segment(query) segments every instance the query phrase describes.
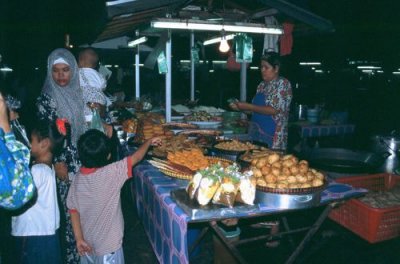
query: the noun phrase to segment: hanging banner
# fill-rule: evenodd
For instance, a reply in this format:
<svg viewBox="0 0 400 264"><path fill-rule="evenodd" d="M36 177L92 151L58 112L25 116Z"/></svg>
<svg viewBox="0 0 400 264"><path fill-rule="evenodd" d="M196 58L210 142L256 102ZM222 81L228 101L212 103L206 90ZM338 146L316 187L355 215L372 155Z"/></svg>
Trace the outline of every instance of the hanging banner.
<svg viewBox="0 0 400 264"><path fill-rule="evenodd" d="M252 62L253 54L253 49L252 38L246 34L240 33L236 35L234 39L235 43L236 55L236 62L240 62L238 63L245 62Z"/></svg>
<svg viewBox="0 0 400 264"><path fill-rule="evenodd" d="M168 70L166 59L164 52L165 51L161 51L158 57L157 56L157 60L158 66L159 74L165 74L169 71Z"/></svg>

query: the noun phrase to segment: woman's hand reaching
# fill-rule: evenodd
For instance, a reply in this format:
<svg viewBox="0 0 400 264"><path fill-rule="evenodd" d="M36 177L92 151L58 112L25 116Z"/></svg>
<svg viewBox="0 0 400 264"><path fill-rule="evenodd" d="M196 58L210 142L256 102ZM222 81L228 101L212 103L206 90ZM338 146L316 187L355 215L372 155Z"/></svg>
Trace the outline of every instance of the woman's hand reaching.
<svg viewBox="0 0 400 264"><path fill-rule="evenodd" d="M236 111L240 111L239 107L238 106L238 102L232 102L234 103L230 103L229 105L231 109Z"/></svg>

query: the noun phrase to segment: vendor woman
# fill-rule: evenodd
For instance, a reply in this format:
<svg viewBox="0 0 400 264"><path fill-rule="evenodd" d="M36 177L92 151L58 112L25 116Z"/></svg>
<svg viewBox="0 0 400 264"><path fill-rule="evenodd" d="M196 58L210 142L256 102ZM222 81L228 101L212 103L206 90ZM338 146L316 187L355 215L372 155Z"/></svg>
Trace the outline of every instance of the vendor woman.
<svg viewBox="0 0 400 264"><path fill-rule="evenodd" d="M268 52L261 57L261 74L263 81L258 85L256 94L253 99L251 104L244 102L235 102L230 104L231 109L239 111L252 112L252 116L251 121L259 126L260 132L256 133L258 137L256 140L262 141L268 144L270 148L284 150L286 150L287 145L288 127L288 121L290 104L292 99L292 91L290 82L287 79L280 76L281 61L279 54L272 52Z"/></svg>

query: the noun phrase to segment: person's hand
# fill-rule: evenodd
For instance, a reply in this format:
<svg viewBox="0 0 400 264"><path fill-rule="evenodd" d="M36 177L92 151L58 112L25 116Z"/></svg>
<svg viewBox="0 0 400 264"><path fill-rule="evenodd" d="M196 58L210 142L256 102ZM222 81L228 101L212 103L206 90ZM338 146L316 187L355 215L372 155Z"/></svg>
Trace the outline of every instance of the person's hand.
<svg viewBox="0 0 400 264"><path fill-rule="evenodd" d="M76 244L79 255L82 256L86 254L86 253L89 254L92 252L92 248L91 247L86 241L82 240L78 240L77 242L76 240Z"/></svg>
<svg viewBox="0 0 400 264"><path fill-rule="evenodd" d="M108 138L112 138L113 134L113 127L111 125L104 123L102 124L106 135Z"/></svg>
<svg viewBox="0 0 400 264"><path fill-rule="evenodd" d="M238 102L234 102L236 103L230 103L229 105L231 109L236 111L240 111L239 107L238 106Z"/></svg>
<svg viewBox="0 0 400 264"><path fill-rule="evenodd" d="M162 138L160 137L155 137L151 139L150 144L153 146L160 146L162 143Z"/></svg>
<svg viewBox="0 0 400 264"><path fill-rule="evenodd" d="M9 112L9 117L10 121L11 121L15 120L19 118L19 116L18 112L11 110Z"/></svg>
<svg viewBox="0 0 400 264"><path fill-rule="evenodd" d="M68 168L66 164L67 163L62 162L58 162L54 164L56 175L61 181L66 181L68 178Z"/></svg>
<svg viewBox="0 0 400 264"><path fill-rule="evenodd" d="M6 133L10 132L11 130L9 123L7 108L7 106L4 98L0 92L0 126L4 131Z"/></svg>

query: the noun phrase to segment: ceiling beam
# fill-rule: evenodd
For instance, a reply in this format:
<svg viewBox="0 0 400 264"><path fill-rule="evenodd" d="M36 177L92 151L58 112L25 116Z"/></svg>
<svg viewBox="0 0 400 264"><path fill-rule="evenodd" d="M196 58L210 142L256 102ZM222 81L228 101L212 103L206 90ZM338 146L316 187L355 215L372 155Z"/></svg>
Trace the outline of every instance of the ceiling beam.
<svg viewBox="0 0 400 264"><path fill-rule="evenodd" d="M187 1L185 0L138 0L136 1L127 3L113 6L108 6L107 9L108 17L109 19L118 16L126 14L135 13L150 9L153 9L161 7L170 7L172 12L175 7L180 5Z"/></svg>
<svg viewBox="0 0 400 264"><path fill-rule="evenodd" d="M321 17L305 9L301 8L286 1L282 0L257 0L258 2L270 7L277 9L281 13L285 14L285 15L300 21L322 31L333 32L334 30L333 24L328 20Z"/></svg>

